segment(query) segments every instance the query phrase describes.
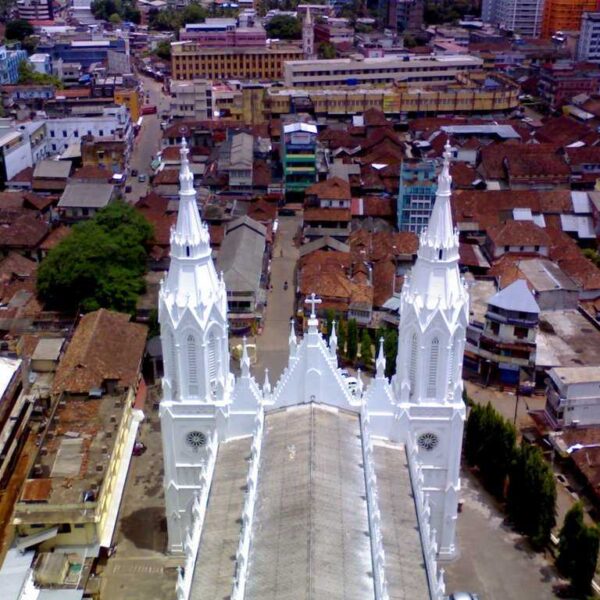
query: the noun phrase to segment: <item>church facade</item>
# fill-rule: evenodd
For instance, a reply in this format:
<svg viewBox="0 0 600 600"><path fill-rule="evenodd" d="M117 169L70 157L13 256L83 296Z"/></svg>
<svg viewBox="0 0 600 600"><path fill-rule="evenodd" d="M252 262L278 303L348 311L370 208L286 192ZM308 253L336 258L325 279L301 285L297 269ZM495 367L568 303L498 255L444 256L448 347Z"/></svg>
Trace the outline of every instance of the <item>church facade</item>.
<svg viewBox="0 0 600 600"><path fill-rule="evenodd" d="M465 411L461 370L468 314L468 296L458 268L458 234L453 228L450 206L449 146L445 152L436 201L428 227L421 235L417 261L403 287L396 374L390 382L385 376L383 348L379 348L374 379L350 391L338 367L335 330L327 344L320 333L316 310L320 300L313 295L307 333L298 341L291 326L288 365L274 386L267 376L260 386L253 377L244 344L240 377L233 377L229 365L226 288L212 261L207 227L200 218L184 140L181 151L179 216L171 237L171 266L159 293L159 316L165 370L160 408L164 462L164 481L169 551L186 557L177 585L177 598L305 598L391 598L410 591L413 598L443 598L445 584L436 560L456 556L456 522L460 484L459 471ZM292 561L298 572L278 562L281 556L307 548ZM287 593L277 586L287 580Z"/></svg>

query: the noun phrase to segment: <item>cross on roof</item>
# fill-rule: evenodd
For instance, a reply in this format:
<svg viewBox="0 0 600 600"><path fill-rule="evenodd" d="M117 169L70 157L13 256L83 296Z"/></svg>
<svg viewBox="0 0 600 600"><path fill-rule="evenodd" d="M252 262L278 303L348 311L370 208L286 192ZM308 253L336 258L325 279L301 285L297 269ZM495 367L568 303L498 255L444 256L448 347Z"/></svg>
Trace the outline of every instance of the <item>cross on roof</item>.
<svg viewBox="0 0 600 600"><path fill-rule="evenodd" d="M313 319L316 318L316 314L315 310L316 306L317 305L322 303L322 300L316 297L315 293L313 292L310 297L305 299L305 303L311 305L311 313L310 317Z"/></svg>

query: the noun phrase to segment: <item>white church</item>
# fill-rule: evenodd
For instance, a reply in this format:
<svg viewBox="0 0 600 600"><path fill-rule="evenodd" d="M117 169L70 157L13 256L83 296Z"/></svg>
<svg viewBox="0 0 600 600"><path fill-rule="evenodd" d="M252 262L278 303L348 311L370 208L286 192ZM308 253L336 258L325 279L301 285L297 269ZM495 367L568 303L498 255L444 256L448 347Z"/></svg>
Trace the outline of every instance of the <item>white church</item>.
<svg viewBox="0 0 600 600"><path fill-rule="evenodd" d="M436 200L428 226L421 235L417 261L402 289L396 374L390 382L385 376L383 349L379 346L375 378L351 392L338 368L335 332L327 343L321 335L315 310L320 300L313 295L307 333L298 341L291 326L288 364L278 382L258 384L250 372L250 362L244 347L239 378L230 373L226 289L212 262L207 225L200 219L185 140L181 149L179 217L171 236L171 266L159 294L159 316L165 371L160 409L164 460L164 482L169 552L184 556L174 596L178 599L233 600L338 599L342 600L442 599L446 590L438 560L455 557L460 457L465 415L461 369L468 316L468 296L458 268L458 236L451 219L450 147L446 147Z"/></svg>

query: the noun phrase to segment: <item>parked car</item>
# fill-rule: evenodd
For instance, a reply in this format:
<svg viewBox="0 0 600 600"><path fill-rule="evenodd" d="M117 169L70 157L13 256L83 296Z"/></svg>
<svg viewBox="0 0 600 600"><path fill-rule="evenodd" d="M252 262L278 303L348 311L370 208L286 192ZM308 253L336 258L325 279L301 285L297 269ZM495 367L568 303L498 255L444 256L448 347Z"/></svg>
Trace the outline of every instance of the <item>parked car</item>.
<svg viewBox="0 0 600 600"><path fill-rule="evenodd" d="M131 185L127 185L126 187L125 185L125 193L131 193L132 189L132 186Z"/></svg>
<svg viewBox="0 0 600 600"><path fill-rule="evenodd" d="M351 393L355 395L358 390L358 380L354 377L345 377L345 381Z"/></svg>
<svg viewBox="0 0 600 600"><path fill-rule="evenodd" d="M466 592L453 592L448 598L448 600L479 600L479 596L477 594Z"/></svg>
<svg viewBox="0 0 600 600"><path fill-rule="evenodd" d="M141 182L145 182L146 180L146 174L142 173L141 172L138 176L138 181Z"/></svg>
<svg viewBox="0 0 600 600"><path fill-rule="evenodd" d="M137 177L138 175L138 171L137 169L133 169L131 170L131 174L133 177Z"/></svg>
<svg viewBox="0 0 600 600"><path fill-rule="evenodd" d="M136 441L134 445L133 450L132 452L133 456L139 456L143 454L146 450L146 445L139 441Z"/></svg>

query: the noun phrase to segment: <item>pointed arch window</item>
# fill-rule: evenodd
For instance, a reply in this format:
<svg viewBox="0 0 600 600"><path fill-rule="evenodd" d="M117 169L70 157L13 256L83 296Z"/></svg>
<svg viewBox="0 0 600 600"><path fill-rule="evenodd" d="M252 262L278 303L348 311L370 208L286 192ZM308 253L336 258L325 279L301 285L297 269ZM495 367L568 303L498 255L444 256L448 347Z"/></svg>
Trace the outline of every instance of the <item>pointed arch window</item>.
<svg viewBox="0 0 600 600"><path fill-rule="evenodd" d="M456 346L458 337L456 333L455 333L451 341L451 345L449 354L449 358L448 385L449 391L452 391L456 381L456 364L455 366L456 358Z"/></svg>
<svg viewBox="0 0 600 600"><path fill-rule="evenodd" d="M410 348L409 371L410 394L410 398L414 397L415 393L416 377L417 353L417 337L414 332L411 339Z"/></svg>
<svg viewBox="0 0 600 600"><path fill-rule="evenodd" d="M171 332L169 335L170 357L170 375L172 396L175 400L178 394L178 387L177 364L177 355L174 335Z"/></svg>
<svg viewBox="0 0 600 600"><path fill-rule="evenodd" d="M209 335L207 347L208 357L208 372L209 380L211 384L216 380L217 376L217 341L216 337L212 331Z"/></svg>
<svg viewBox="0 0 600 600"><path fill-rule="evenodd" d="M190 396L197 396L199 392L198 384L197 351L194 335L189 334L186 341L186 346L188 365L188 392Z"/></svg>
<svg viewBox="0 0 600 600"><path fill-rule="evenodd" d="M434 337L431 342L429 357L427 388L427 396L431 398L436 396L436 386L439 355L439 349L440 343L438 337Z"/></svg>

